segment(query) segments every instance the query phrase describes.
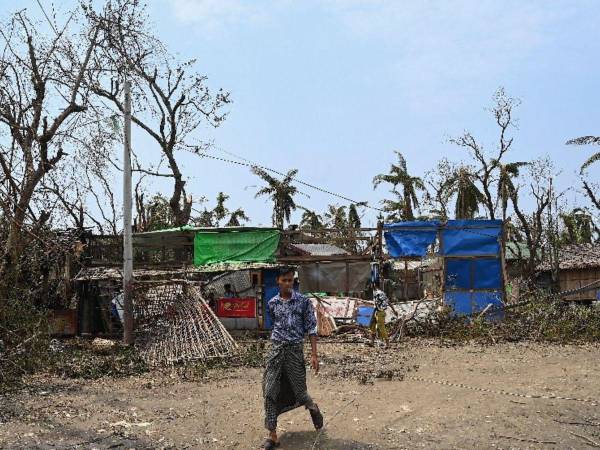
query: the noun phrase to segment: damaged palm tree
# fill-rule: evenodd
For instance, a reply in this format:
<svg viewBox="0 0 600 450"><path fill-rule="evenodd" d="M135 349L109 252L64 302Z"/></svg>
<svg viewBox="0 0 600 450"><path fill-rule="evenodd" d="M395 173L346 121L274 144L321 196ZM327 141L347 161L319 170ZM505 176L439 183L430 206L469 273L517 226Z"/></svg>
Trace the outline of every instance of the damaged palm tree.
<svg viewBox="0 0 600 450"><path fill-rule="evenodd" d="M152 366L164 366L182 362L201 361L217 357L224 357L232 355L237 347L233 339L207 304L196 287L184 281L170 281L162 283L139 284L135 287L134 304L136 327L136 344L142 357Z"/></svg>

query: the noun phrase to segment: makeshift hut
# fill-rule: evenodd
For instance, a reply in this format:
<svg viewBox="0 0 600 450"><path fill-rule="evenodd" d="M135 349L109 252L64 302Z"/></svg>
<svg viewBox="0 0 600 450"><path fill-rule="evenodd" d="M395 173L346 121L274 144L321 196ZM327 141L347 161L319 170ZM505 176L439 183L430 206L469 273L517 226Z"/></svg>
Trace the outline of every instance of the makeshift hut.
<svg viewBox="0 0 600 450"><path fill-rule="evenodd" d="M276 293L275 270L278 266L276 259L280 238L280 232L271 228L238 227L216 228L205 228L185 226L172 229L133 234L134 281L185 280L198 287L223 324L230 329L259 329L270 326L270 319L265 316L265 301ZM111 314L111 302L121 291L122 238L118 236L97 236L91 238L87 251L87 266L75 278L79 301L79 315L82 332L91 334L120 333L120 325ZM222 298L225 284L230 284L237 295L233 298Z"/></svg>
<svg viewBox="0 0 600 450"><path fill-rule="evenodd" d="M326 294L361 297L365 295L365 291L371 272L371 263L376 260L375 251L381 239L381 232L379 228L325 229L299 229L293 228L282 232L282 244L277 260L282 263L292 264L298 267L300 290L305 293L316 292Z"/></svg>
<svg viewBox="0 0 600 450"><path fill-rule="evenodd" d="M502 221L490 220L451 220L446 222L432 221L416 221L388 224L384 226L387 251L392 258L401 259L425 258L433 256L440 257L442 262L441 290L443 301L453 309L455 313L470 315L493 306L495 317L503 306L505 297L504 288L505 275L502 253Z"/></svg>
<svg viewBox="0 0 600 450"><path fill-rule="evenodd" d="M288 243L284 250L285 254L277 259L298 266L299 286L301 291L305 293L317 292L327 294L362 295L370 277L372 256L368 255L353 255L349 252L333 244L321 243Z"/></svg>
<svg viewBox="0 0 600 450"><path fill-rule="evenodd" d="M93 266L82 268L74 279L74 288L77 295L77 308L76 313L79 335L101 335L116 336L122 334L122 324L114 313L113 300L117 299L122 291L122 267ZM185 280L199 284L204 276L202 272L197 271L192 267L169 267L159 268L146 267L133 270L133 277L136 282L161 282L173 280Z"/></svg>
<svg viewBox="0 0 600 450"><path fill-rule="evenodd" d="M396 299L404 301L418 299L424 297L423 288L423 284L421 278L421 269L426 269L426 262L419 260L411 260L406 259L402 260L392 260L387 262L384 265L383 275L385 280L390 282L390 287L384 286L386 293Z"/></svg>
<svg viewBox="0 0 600 450"><path fill-rule="evenodd" d="M563 300L571 301L588 302L600 300L600 244L595 244L575 244L567 245L559 249L558 256L558 285L560 292L568 292L575 291L574 293L562 295ZM540 283L550 284L552 273L552 267L548 261L538 267L540 274Z"/></svg>
<svg viewBox="0 0 600 450"><path fill-rule="evenodd" d="M197 287L218 318L228 329L267 330L271 328L271 321L266 307L268 300L277 293L276 270L281 264L297 266L301 291L363 296L370 276L376 239L373 233L379 229L355 229L347 236L339 230L291 230L281 231L273 228L247 227L210 228L185 226L166 230L133 234L134 280L184 280ZM120 333L120 323L111 315L112 301L121 293L122 236L91 236L86 252L86 267L75 277L79 296L79 315L82 332L91 334L108 333ZM225 293L225 285L230 285L233 292ZM363 249L351 252L345 248Z"/></svg>

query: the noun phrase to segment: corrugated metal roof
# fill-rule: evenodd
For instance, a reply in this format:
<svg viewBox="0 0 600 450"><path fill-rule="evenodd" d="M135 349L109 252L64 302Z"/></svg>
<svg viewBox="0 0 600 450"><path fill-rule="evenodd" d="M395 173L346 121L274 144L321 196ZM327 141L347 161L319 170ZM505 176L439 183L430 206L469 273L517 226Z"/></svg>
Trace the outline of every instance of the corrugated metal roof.
<svg viewBox="0 0 600 450"><path fill-rule="evenodd" d="M341 248L331 244L323 243L294 243L290 246L314 256L326 256L345 255L349 255L349 252Z"/></svg>
<svg viewBox="0 0 600 450"><path fill-rule="evenodd" d="M563 247L559 250L559 269L564 270L595 268L600 267L600 244L571 244ZM538 266L538 270L545 271L550 270L550 264L546 262Z"/></svg>

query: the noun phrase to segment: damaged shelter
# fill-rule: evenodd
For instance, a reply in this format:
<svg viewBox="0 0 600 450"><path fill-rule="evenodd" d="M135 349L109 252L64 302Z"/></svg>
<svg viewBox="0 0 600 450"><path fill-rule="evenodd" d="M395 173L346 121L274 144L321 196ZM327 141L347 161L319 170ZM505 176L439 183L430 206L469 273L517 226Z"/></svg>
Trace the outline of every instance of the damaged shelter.
<svg viewBox="0 0 600 450"><path fill-rule="evenodd" d="M299 283L298 289L305 294L315 293L317 314L323 333L329 335L335 328L335 320L345 323L353 322L356 308L367 294L366 289L382 247L382 228L353 229L349 232L331 229L307 230L281 230L259 227L235 227L213 228L184 226L160 231L133 234L134 284L155 283L165 285L185 282L186 296L201 297L226 329L265 331L273 327L266 303L278 292L276 280L277 269L284 264L296 266ZM85 266L74 279L78 296L78 320L80 334L119 336L122 330L118 304L122 289L122 236L91 236L86 247ZM328 311L334 303L338 306L333 316Z"/></svg>
<svg viewBox="0 0 600 450"><path fill-rule="evenodd" d="M384 289L388 295L402 301L414 300L422 298L426 296L423 288L424 284L424 275L430 265L430 261L424 261L420 259L410 259L406 258L402 260L397 260L393 259L385 262L383 266Z"/></svg>
<svg viewBox="0 0 600 450"><path fill-rule="evenodd" d="M457 314L469 315L493 308L494 316L499 317L503 308L505 296L504 286L505 274L501 242L503 229L501 220L450 220L446 222L432 221L416 221L388 224L384 226L387 251L392 258L399 260L412 260L419 258L427 262L426 267L434 267L438 274L430 274L431 280L439 280L439 298Z"/></svg>
<svg viewBox="0 0 600 450"><path fill-rule="evenodd" d="M567 301L574 301L588 303L595 301L600 301L600 243L593 244L572 244L563 246L558 252L558 263L554 268L548 261L538 267L538 283L543 286L552 286L553 271L560 292L567 292L561 298Z"/></svg>
<svg viewBox="0 0 600 450"><path fill-rule="evenodd" d="M373 260L373 254L369 246L363 253L351 252L337 245L325 242L330 236L325 236L318 238L308 236L304 233L291 232L286 235L288 242L283 246L278 261L298 266L299 289L304 293L319 293L332 296L363 296L371 275L371 264ZM344 237L336 237L338 241L344 242ZM351 237L346 239L361 239L361 237ZM376 231L376 229L363 229L367 231ZM372 237L362 237L368 240Z"/></svg>
<svg viewBox="0 0 600 450"><path fill-rule="evenodd" d="M297 266L299 290L311 298L316 311L319 335L328 336L337 330L338 325L355 323L357 308L365 303L364 299L368 291L368 284L372 277L374 267L378 266L377 250L381 248L380 244L382 237L381 228L360 228L346 232L333 229L305 230L291 230L284 233L284 241L278 261Z"/></svg>
<svg viewBox="0 0 600 450"><path fill-rule="evenodd" d="M235 227L227 228L203 228L186 226L173 229L133 234L134 278L136 282L164 282L183 279L196 287L225 326L231 329L259 329L268 324L269 319L264 316L264 302L276 292L275 276L278 265L275 260L280 240L279 231L268 228ZM122 277L121 271L122 257L121 236L99 236L90 238L87 267L83 268L75 278L76 289L79 294L79 318L81 332L88 334L118 334L121 326L111 313L111 301L121 293ZM226 284L237 294L231 298L223 298Z"/></svg>

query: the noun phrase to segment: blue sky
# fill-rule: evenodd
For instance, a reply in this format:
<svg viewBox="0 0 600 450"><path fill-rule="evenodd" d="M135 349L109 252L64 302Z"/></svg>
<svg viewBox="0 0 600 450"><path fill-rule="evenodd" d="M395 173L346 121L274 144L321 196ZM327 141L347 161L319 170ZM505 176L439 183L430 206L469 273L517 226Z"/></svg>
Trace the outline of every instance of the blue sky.
<svg viewBox="0 0 600 450"><path fill-rule="evenodd" d="M420 176L444 156L456 161L466 158L466 154L446 141L468 129L492 149L497 133L486 110L497 87L504 86L509 94L522 99L513 153L506 160L522 160L549 154L560 169L559 185L564 188L577 185L577 170L592 150L563 145L569 137L600 133L598 88L599 46L597 19L600 15L600 1L499 1L283 0L154 0L149 2L153 29L181 59L196 58L198 71L208 74L210 87L230 90L233 99L228 118L218 130L200 129L195 138L214 141L216 146L277 170L299 169L299 178L352 198L377 204L385 195L386 188L372 189L372 176L386 171L397 149L407 157L410 171ZM230 208L244 207L254 224L269 224L271 209L264 199L253 199L259 180L246 169L185 155L183 170L189 176L188 189L196 197L213 197L221 190L231 195ZM322 212L328 203L344 203L332 197L302 188L311 198L299 197L297 202ZM136 132L133 145L149 161L159 154L148 140ZM367 212L364 219L367 225L374 224L375 214ZM14 10L16 2L3 2L2 10ZM600 165L589 170L594 179L599 180ZM573 190L569 197L575 201L582 196ZM163 179L152 185L161 190ZM215 155L228 157L216 149ZM63 10L69 2L59 3Z"/></svg>

